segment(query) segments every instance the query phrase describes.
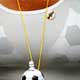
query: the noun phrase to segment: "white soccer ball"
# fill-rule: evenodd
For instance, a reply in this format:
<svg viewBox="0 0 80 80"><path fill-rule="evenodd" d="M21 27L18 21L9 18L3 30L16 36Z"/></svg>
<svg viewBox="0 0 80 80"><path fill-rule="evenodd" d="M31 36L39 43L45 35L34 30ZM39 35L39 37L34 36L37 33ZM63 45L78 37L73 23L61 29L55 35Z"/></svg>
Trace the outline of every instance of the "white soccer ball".
<svg viewBox="0 0 80 80"><path fill-rule="evenodd" d="M43 75L40 71L34 68L34 63L35 62L31 61L29 63L29 69L27 71L26 70L22 76L22 80L44 80Z"/></svg>

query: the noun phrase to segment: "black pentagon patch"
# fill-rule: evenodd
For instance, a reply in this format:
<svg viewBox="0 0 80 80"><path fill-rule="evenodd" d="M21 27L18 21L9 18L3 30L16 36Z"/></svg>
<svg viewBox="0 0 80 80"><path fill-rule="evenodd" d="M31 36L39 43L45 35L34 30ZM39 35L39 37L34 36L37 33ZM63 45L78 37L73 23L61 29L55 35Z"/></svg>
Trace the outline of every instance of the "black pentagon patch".
<svg viewBox="0 0 80 80"><path fill-rule="evenodd" d="M22 80L26 80L26 76L24 76L23 75Z"/></svg>
<svg viewBox="0 0 80 80"><path fill-rule="evenodd" d="M44 75L41 71L41 73L44 79Z"/></svg>
<svg viewBox="0 0 80 80"><path fill-rule="evenodd" d="M38 80L38 76L34 76L33 75L32 80Z"/></svg>

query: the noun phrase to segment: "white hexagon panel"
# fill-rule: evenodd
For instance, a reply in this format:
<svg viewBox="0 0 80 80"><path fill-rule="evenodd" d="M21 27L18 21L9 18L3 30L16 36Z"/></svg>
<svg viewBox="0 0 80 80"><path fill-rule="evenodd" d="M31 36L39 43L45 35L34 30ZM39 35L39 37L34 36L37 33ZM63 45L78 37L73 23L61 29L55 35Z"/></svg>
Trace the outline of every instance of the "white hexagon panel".
<svg viewBox="0 0 80 80"><path fill-rule="evenodd" d="M75 46L80 45L80 34L79 36L80 32L80 27L77 25L73 25L69 26L66 32L65 37L70 46Z"/></svg>
<svg viewBox="0 0 80 80"><path fill-rule="evenodd" d="M51 52L57 53L60 54L64 54L70 58L68 59L75 59L73 58L80 59L77 57L80 57L80 14L75 11L71 8L69 9L69 13L66 24L65 24L64 28L61 33L59 37L56 41L52 48L51 47Z"/></svg>
<svg viewBox="0 0 80 80"><path fill-rule="evenodd" d="M13 47L11 43L8 39L6 34L5 33L3 26L0 26L0 55L5 55L3 54L7 55L5 54L11 54L13 50Z"/></svg>

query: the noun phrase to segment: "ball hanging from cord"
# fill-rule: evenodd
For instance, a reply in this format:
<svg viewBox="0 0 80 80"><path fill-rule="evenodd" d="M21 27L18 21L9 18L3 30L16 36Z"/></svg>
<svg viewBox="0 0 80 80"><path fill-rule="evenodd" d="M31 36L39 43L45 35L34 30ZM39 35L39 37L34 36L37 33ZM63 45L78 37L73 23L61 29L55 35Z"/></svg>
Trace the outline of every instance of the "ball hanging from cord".
<svg viewBox="0 0 80 80"><path fill-rule="evenodd" d="M29 69L25 71L23 75L22 76L22 80L44 80L44 77L42 73L37 69L35 69L34 64L33 60L32 62L31 60L29 63Z"/></svg>

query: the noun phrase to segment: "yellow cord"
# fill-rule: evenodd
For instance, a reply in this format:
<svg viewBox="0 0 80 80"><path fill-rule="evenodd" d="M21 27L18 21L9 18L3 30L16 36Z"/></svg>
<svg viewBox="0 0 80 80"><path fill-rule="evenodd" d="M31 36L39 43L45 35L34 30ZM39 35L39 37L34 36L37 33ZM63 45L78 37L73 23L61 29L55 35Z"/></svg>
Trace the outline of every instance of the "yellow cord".
<svg viewBox="0 0 80 80"><path fill-rule="evenodd" d="M38 71L40 69L41 59L43 47L45 34L46 28L46 21L48 10L48 8L49 0L47 0L46 8L45 15L43 20L45 21L43 23L42 34L40 46L40 52L38 62ZM33 60L32 57L32 53L30 47L30 43L27 30L26 25L24 19L24 15L23 17L22 11L20 5L19 0L17 0L18 5L20 12L20 14L23 26L24 30L25 39L26 41L26 45L28 48L30 56L30 59Z"/></svg>
<svg viewBox="0 0 80 80"><path fill-rule="evenodd" d="M25 22L24 17L22 13L22 11L20 5L19 0L17 0L18 6L20 13L21 18L23 26L25 39L26 45L26 47L28 47L29 54L30 56L30 60L33 60L32 55L32 53L30 47L30 43L28 33L27 28Z"/></svg>
<svg viewBox="0 0 80 80"><path fill-rule="evenodd" d="M42 34L40 46L40 54L39 52L40 56L39 54L38 66L38 71L40 69L41 59L43 49L44 41L45 34L46 28L46 21L47 17L48 9L49 0L47 0L46 8L45 15L43 19L45 21L43 23Z"/></svg>

